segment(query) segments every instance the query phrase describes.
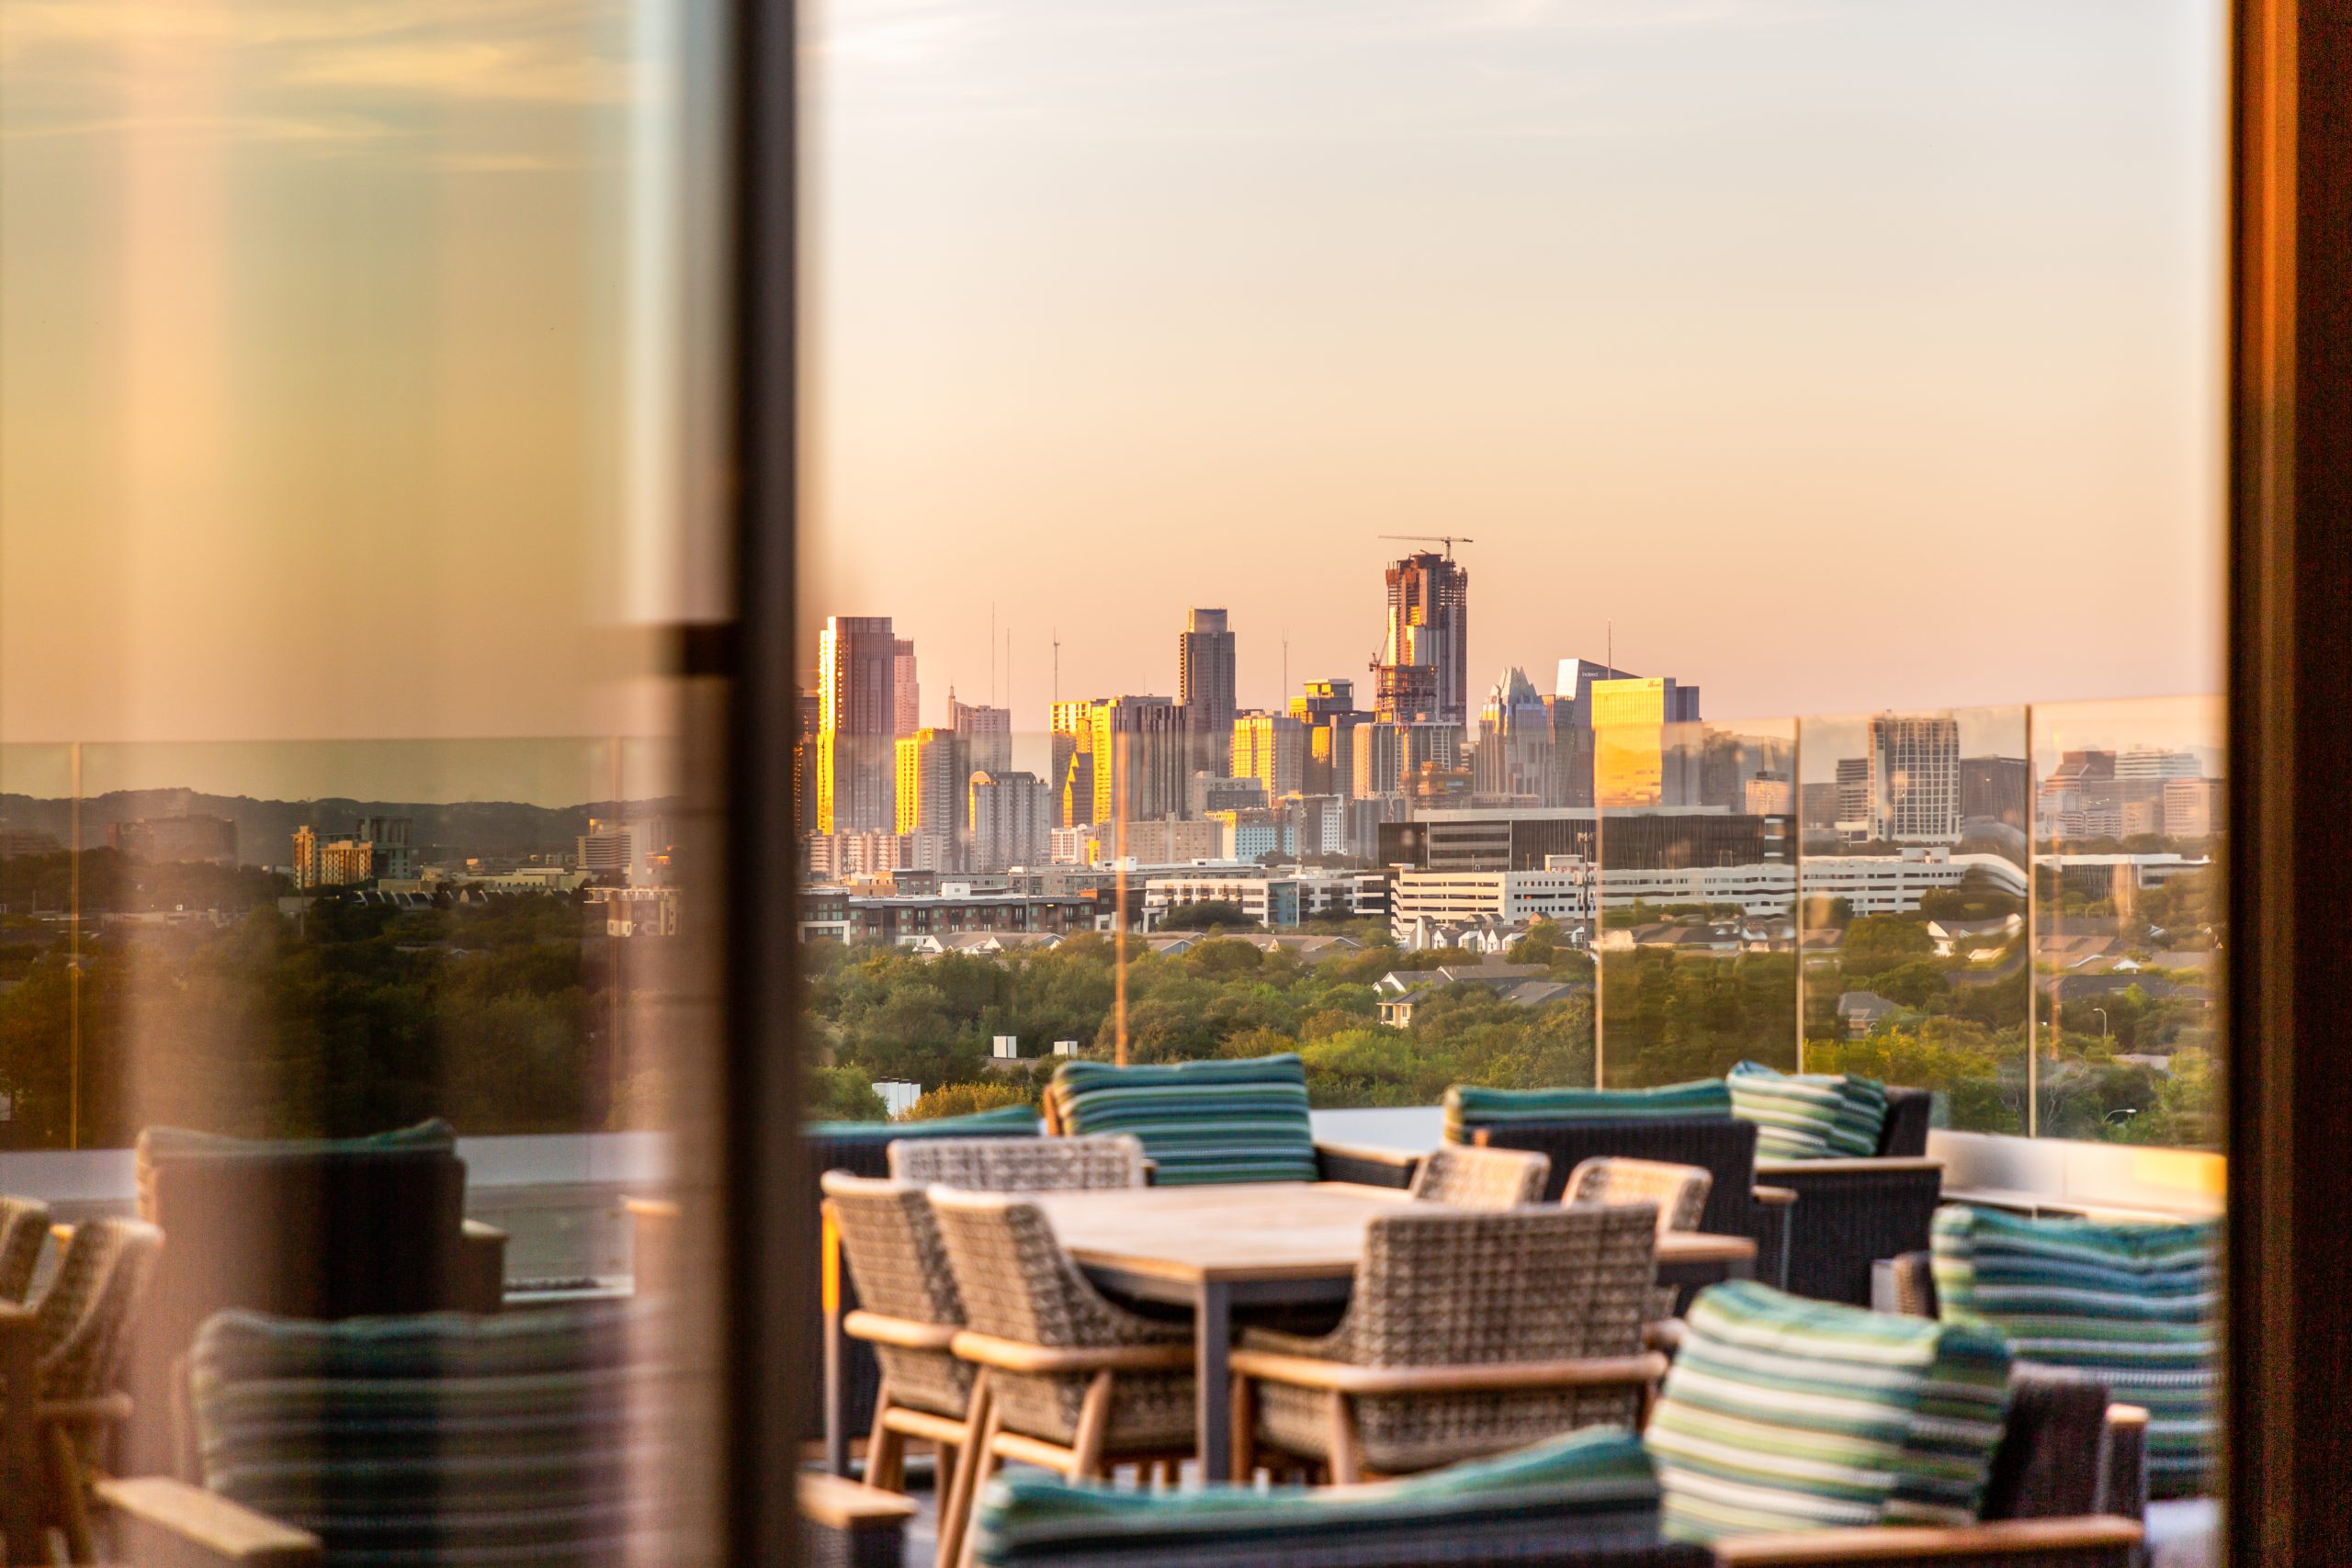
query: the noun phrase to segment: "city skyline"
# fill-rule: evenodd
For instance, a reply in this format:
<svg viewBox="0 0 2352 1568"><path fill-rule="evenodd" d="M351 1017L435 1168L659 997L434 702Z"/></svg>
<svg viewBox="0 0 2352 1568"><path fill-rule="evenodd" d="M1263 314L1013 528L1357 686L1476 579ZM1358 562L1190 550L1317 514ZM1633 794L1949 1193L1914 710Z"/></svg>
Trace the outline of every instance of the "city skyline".
<svg viewBox="0 0 2352 1568"><path fill-rule="evenodd" d="M1343 17L1324 8L1133 6L1104 28L1057 0L1008 0L972 11L889 0L834 0L813 36L810 479L801 564L805 615L890 613L925 646L926 699L944 675L980 690L1013 630L1010 704L1025 723L1046 710L1057 636L1064 695L1174 692L1163 650L1186 605L1221 605L1240 635L1239 705L1276 708L1305 677L1365 678L1382 627L1364 612L1398 534L1455 534L1482 604L1467 649L1471 688L1575 651L1638 670L1687 670L1722 714L1840 712L2218 690L2223 76L2219 13L2203 6L1720 3L1385 4Z"/></svg>

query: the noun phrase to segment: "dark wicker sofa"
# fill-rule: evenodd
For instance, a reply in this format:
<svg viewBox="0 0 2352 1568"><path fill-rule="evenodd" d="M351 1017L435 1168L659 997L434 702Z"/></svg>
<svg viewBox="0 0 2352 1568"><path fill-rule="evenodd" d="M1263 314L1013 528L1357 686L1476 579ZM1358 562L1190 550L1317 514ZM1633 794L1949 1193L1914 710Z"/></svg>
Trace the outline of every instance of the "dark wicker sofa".
<svg viewBox="0 0 2352 1568"><path fill-rule="evenodd" d="M1797 1194L1790 1211L1787 1288L1795 1294L1861 1306L1871 1304L1872 1264L1927 1247L1930 1224L1940 1198L1942 1166L1926 1156L1932 1097L1925 1090L1890 1088L1888 1113L1875 1157L1757 1161L1757 1180Z"/></svg>

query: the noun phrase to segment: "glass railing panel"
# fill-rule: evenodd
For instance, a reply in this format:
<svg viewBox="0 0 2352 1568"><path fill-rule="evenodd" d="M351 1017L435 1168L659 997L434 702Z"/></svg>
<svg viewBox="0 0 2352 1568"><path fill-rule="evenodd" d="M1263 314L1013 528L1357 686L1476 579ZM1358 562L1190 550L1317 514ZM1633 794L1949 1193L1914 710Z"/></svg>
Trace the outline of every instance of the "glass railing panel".
<svg viewBox="0 0 2352 1568"><path fill-rule="evenodd" d="M1593 741L1594 840L1590 855L1550 863L1551 873L1585 877L1597 915L1589 936L1600 965L1600 1080L1611 1088L1648 1087L1720 1075L1745 1059L1792 1071L1797 1058L1797 957L1793 909L1798 874L1794 806L1797 727L1792 719L1717 724L1694 717L1696 692L1679 693L1670 682L1623 680L1595 685L1594 706L1602 717Z"/></svg>
<svg viewBox="0 0 2352 1568"><path fill-rule="evenodd" d="M2032 711L2035 896L2036 1129L2041 1135L2218 1151L2222 1136L2216 1098L2224 1021L2222 965L2226 953L2224 716L2218 698L2196 697L2038 705Z"/></svg>
<svg viewBox="0 0 2352 1568"><path fill-rule="evenodd" d="M76 750L72 745L13 744L0 747L0 1150L62 1145L71 1120L72 1084L58 1076L69 1068L83 1021L85 929L74 919L79 905L81 858L73 852L78 823L72 798Z"/></svg>
<svg viewBox="0 0 2352 1568"><path fill-rule="evenodd" d="M2029 1050L2026 832L2029 789L2024 708L1890 710L1883 713L1805 718L1799 729L1803 863L1798 939L1803 952L1803 1064L1807 1072L1850 1071L1937 1093L1939 1123L1971 1132L2025 1132Z"/></svg>

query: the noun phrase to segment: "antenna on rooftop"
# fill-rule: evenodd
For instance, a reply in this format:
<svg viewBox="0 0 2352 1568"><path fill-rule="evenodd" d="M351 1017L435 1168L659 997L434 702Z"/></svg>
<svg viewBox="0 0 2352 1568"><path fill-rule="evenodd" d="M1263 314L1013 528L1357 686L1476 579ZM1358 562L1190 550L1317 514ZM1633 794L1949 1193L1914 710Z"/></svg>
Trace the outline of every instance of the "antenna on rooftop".
<svg viewBox="0 0 2352 1568"><path fill-rule="evenodd" d="M1052 651L1052 701L1058 705L1058 655L1059 644L1057 628L1052 628L1049 633Z"/></svg>

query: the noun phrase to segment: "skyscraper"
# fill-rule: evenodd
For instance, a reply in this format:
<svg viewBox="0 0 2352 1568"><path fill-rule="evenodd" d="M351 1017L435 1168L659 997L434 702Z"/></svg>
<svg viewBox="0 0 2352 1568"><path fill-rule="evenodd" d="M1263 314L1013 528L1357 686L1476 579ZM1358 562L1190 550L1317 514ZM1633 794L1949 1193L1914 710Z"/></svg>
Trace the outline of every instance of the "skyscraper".
<svg viewBox="0 0 2352 1568"><path fill-rule="evenodd" d="M830 616L820 636L820 702L817 767L818 832L894 830L897 664L899 643L888 616Z"/></svg>
<svg viewBox="0 0 2352 1568"><path fill-rule="evenodd" d="M966 772L1002 773L1012 768L1012 714L1009 708L963 704L956 699L951 688L949 706L950 727L965 746Z"/></svg>
<svg viewBox="0 0 2352 1568"><path fill-rule="evenodd" d="M1387 626L1380 659L1374 668L1376 676L1375 717L1387 723L1430 721L1462 725L1467 723L1467 573L1448 556L1421 551L1394 563L1386 570Z"/></svg>
<svg viewBox="0 0 2352 1568"><path fill-rule="evenodd" d="M963 739L953 731L927 727L896 741L896 830L900 833L925 831L953 832L961 825L965 781L972 770L965 761Z"/></svg>
<svg viewBox="0 0 2352 1568"><path fill-rule="evenodd" d="M1869 727L1871 838L1882 841L1953 843L1960 840L1962 818L1959 728L1956 717L1949 714L1883 714L1871 717Z"/></svg>
<svg viewBox="0 0 2352 1568"><path fill-rule="evenodd" d="M1125 695L1091 704L1094 822L1145 819L1181 815L1189 805L1193 734L1187 723L1187 710L1163 695Z"/></svg>
<svg viewBox="0 0 2352 1568"><path fill-rule="evenodd" d="M910 737L921 727L919 682L914 641L910 638L897 638L894 642L893 674L893 735L899 738Z"/></svg>
<svg viewBox="0 0 2352 1568"><path fill-rule="evenodd" d="M1543 698L1522 669L1507 670L1488 694L1481 713L1473 765L1476 794L1491 796L1528 796L1543 807L1559 804L1555 798L1554 739L1551 717Z"/></svg>
<svg viewBox="0 0 2352 1568"><path fill-rule="evenodd" d="M1227 612L1221 608L1193 608L1188 613L1186 626L1179 637L1179 704L1192 712L1194 731L1215 744L1229 734L1237 708L1235 637L1228 626Z"/></svg>
<svg viewBox="0 0 2352 1568"><path fill-rule="evenodd" d="M976 770L967 783L967 827L972 869L986 872L1002 871L1014 866L1044 863L1047 857L1051 827L1051 792L1046 782L1024 771L997 774Z"/></svg>
<svg viewBox="0 0 2352 1568"><path fill-rule="evenodd" d="M1680 685L1670 678L1628 678L1594 681L1590 686L1590 717L1594 738L1593 804L1605 807L1679 807L1697 803L1700 757L1699 688Z"/></svg>
<svg viewBox="0 0 2352 1568"><path fill-rule="evenodd" d="M1302 720L1289 715L1253 713L1237 716L1230 725L1230 777L1259 779L1270 799L1299 792L1303 788L1306 732Z"/></svg>

